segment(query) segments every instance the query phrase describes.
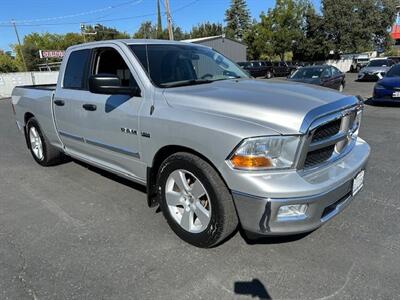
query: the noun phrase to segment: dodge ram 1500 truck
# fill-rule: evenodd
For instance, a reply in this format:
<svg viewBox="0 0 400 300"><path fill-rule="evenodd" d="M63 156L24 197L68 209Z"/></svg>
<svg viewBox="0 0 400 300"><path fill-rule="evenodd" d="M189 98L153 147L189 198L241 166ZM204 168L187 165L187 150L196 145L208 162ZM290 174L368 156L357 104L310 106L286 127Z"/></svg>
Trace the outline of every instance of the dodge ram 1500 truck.
<svg viewBox="0 0 400 300"><path fill-rule="evenodd" d="M247 232L257 235L286 235L312 231L325 223L344 209L363 186L363 179L370 148L358 135L363 106L362 99L315 86L279 81L275 82L251 79L234 63L209 47L180 42L152 40L116 40L83 44L68 49L61 66L58 82L54 85L16 87L13 92L12 103L18 128L24 133L27 145L37 163L47 166L62 162L65 157L72 157L147 186L149 206L159 205L170 227L180 238L198 247L212 247L222 242L234 232L239 225Z"/></svg>

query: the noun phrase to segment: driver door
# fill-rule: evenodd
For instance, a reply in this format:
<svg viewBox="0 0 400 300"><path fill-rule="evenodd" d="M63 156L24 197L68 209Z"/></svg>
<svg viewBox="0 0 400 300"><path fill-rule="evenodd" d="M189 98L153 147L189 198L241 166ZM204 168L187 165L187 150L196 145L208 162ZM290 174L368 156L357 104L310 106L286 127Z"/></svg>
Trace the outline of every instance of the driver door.
<svg viewBox="0 0 400 300"><path fill-rule="evenodd" d="M84 137L86 144L86 150L91 159L95 159L99 163L104 166L141 179L145 179L146 168L140 159L141 157L139 146L139 112L144 100L144 89L139 86L135 76L133 67L129 65L129 61L121 49L110 47L93 48L92 61L89 71L89 75L106 74L116 75L120 78L122 86L133 86L138 87L141 91L141 96L137 97L133 97L128 95L114 95L96 94L89 92L85 100L87 109L81 113L85 114L84 121Z"/></svg>

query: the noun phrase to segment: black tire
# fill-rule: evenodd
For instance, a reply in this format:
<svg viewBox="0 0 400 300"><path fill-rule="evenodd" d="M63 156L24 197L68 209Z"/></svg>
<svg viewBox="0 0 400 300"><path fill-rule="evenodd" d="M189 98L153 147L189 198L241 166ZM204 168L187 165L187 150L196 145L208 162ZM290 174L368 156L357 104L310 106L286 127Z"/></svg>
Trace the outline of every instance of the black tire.
<svg viewBox="0 0 400 300"><path fill-rule="evenodd" d="M205 248L209 248L218 245L231 235L236 230L238 223L238 219L231 194L222 179L213 167L208 163L199 157L189 153L183 152L179 152L168 157L162 164L158 173L157 187L160 207L171 229L184 241L198 247ZM166 201L165 193L167 180L170 174L177 170L183 170L188 171L197 177L201 182L210 197L211 208L211 215L209 223L205 230L198 233L193 233L186 230L172 217Z"/></svg>
<svg viewBox="0 0 400 300"><path fill-rule="evenodd" d="M40 126L37 120L33 117L28 120L26 127L26 133L25 131L28 147L35 161L42 166L50 166L58 164L65 160L65 155L60 151L49 143L47 139L43 134L41 130ZM34 127L38 133L41 141L42 147L43 157L40 159L34 152L31 146L30 140L29 133L32 127Z"/></svg>
<svg viewBox="0 0 400 300"><path fill-rule="evenodd" d="M266 73L266 78L269 79L271 79L273 77L273 73L269 71Z"/></svg>

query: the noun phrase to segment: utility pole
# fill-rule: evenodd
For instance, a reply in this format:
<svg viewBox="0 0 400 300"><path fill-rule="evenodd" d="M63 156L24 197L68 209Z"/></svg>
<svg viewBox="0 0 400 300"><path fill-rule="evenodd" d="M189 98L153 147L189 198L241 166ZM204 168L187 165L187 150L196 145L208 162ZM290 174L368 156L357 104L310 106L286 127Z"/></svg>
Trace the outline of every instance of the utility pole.
<svg viewBox="0 0 400 300"><path fill-rule="evenodd" d="M16 25L16 23L13 19L11 22L14 28L16 35L19 46L20 55L21 55L24 67L26 72L28 71L25 59L23 53L21 44L18 32Z"/></svg>
<svg viewBox="0 0 400 300"><path fill-rule="evenodd" d="M174 40L172 24L172 19L170 11L169 0L165 0L165 5L167 18L167 22L169 37L170 40Z"/></svg>

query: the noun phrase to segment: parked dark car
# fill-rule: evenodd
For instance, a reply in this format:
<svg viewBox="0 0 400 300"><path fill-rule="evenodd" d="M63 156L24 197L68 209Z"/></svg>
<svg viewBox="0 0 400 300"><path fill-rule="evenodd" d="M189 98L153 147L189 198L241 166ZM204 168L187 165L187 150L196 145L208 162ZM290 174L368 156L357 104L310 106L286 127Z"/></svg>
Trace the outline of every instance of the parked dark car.
<svg viewBox="0 0 400 300"><path fill-rule="evenodd" d="M291 74L291 69L288 64L284 61L281 61L277 62L272 62L273 71L273 75L277 77L285 77Z"/></svg>
<svg viewBox="0 0 400 300"><path fill-rule="evenodd" d="M395 64L386 74L386 75L375 84L372 101L391 101L400 103L400 64Z"/></svg>
<svg viewBox="0 0 400 300"><path fill-rule="evenodd" d="M320 65L318 66L302 67L289 76L288 80L292 81L301 82L305 83L318 85L335 89L342 91L345 85L345 74L335 67L328 65Z"/></svg>
<svg viewBox="0 0 400 300"><path fill-rule="evenodd" d="M273 77L273 74L272 63L267 61L263 61L259 61L239 62L238 65L242 67L245 70L253 77L264 77L269 78Z"/></svg>

